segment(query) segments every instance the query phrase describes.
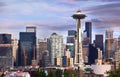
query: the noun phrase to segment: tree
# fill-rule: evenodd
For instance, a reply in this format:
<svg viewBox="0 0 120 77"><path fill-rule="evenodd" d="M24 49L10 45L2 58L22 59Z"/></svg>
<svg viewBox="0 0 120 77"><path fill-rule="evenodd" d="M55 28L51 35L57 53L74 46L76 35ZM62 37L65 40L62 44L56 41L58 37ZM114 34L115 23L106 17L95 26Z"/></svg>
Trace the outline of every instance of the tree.
<svg viewBox="0 0 120 77"><path fill-rule="evenodd" d="M78 77L78 70L74 70L73 73L74 77Z"/></svg>
<svg viewBox="0 0 120 77"><path fill-rule="evenodd" d="M31 77L46 77L45 70L44 69L40 69L38 68L33 74Z"/></svg>
<svg viewBox="0 0 120 77"><path fill-rule="evenodd" d="M120 77L120 68L118 69L116 69L115 71L109 70L111 71L107 71L108 77Z"/></svg>
<svg viewBox="0 0 120 77"><path fill-rule="evenodd" d="M58 69L56 69L56 77L61 77L62 75L62 70Z"/></svg>
<svg viewBox="0 0 120 77"><path fill-rule="evenodd" d="M66 70L65 68L64 73L64 77L70 77L70 70Z"/></svg>
<svg viewBox="0 0 120 77"><path fill-rule="evenodd" d="M47 77L56 77L55 72L54 71L50 71L49 70L48 75Z"/></svg>

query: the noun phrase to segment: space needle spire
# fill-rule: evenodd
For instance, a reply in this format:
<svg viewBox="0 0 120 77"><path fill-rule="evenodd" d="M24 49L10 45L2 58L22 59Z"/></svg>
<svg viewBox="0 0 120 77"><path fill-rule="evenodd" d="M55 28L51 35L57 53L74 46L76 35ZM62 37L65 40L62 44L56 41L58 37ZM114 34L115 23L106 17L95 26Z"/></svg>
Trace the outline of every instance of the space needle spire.
<svg viewBox="0 0 120 77"><path fill-rule="evenodd" d="M75 52L75 65L77 65L80 69L81 70L85 69L84 68L84 62L82 52L82 33L81 24L80 20L85 18L86 16L85 15L80 12L82 11L77 11L76 13L72 15L73 18L77 20L77 48L76 46L77 50Z"/></svg>

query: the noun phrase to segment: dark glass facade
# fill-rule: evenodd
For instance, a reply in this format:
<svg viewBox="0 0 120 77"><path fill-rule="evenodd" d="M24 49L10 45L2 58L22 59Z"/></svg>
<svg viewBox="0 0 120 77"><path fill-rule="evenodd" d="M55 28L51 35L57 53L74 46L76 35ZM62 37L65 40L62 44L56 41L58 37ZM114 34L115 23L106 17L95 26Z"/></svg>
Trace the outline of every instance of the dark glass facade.
<svg viewBox="0 0 120 77"><path fill-rule="evenodd" d="M89 47L88 62L90 64L95 64L95 61L98 57L98 51L96 47L94 45L90 44Z"/></svg>
<svg viewBox="0 0 120 77"><path fill-rule="evenodd" d="M103 35L96 35L95 38L95 46L99 48L103 51Z"/></svg>
<svg viewBox="0 0 120 77"><path fill-rule="evenodd" d="M27 65L31 65L33 57L36 57L36 48L35 50L36 44L36 33L34 32L20 32L20 36L19 45L18 58L18 65L22 66ZM34 54L35 52L35 56Z"/></svg>
<svg viewBox="0 0 120 77"><path fill-rule="evenodd" d="M0 44L11 44L11 34L0 34Z"/></svg>
<svg viewBox="0 0 120 77"><path fill-rule="evenodd" d="M76 35L76 31L74 30L68 30L68 36L74 35L72 36Z"/></svg>
<svg viewBox="0 0 120 77"><path fill-rule="evenodd" d="M86 32L87 39L88 38L91 40L89 41L91 45L92 41L92 23L90 22L85 22L85 31L83 32Z"/></svg>
<svg viewBox="0 0 120 77"><path fill-rule="evenodd" d="M11 34L0 34L0 66L8 67L12 67L13 66L12 59L12 51L11 38Z"/></svg>

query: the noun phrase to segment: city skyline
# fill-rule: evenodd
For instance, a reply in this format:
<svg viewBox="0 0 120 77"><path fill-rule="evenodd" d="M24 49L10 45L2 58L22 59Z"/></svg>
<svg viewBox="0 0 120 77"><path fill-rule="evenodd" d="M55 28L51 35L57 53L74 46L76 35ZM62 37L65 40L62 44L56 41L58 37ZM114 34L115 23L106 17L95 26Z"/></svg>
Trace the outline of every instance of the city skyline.
<svg viewBox="0 0 120 77"><path fill-rule="evenodd" d="M87 17L82 21L82 25L86 24L83 22L88 21L91 21L93 24L93 36L95 36L95 34L101 34L101 33L105 34L105 30L108 29L112 29L114 32L114 36L118 36L120 31L119 32L120 17L119 12L120 14L119 8L120 10L120 1L118 0L113 0L115 1L109 0L91 0L93 1L85 0L48 0L50 1L44 0L1 0L0 3L0 26L0 33L8 33L12 34L12 37L18 39L19 37L19 32L21 32L25 31L25 27L29 25L35 25L37 28L37 38L43 38L50 37L50 35L54 32L55 32L62 35L64 34L64 38L68 37L67 36L67 31L70 30L76 30L76 24L75 26L76 21L71 18L73 17L71 17L77 10L81 10L82 12L82 13L86 14ZM83 27L84 29L84 26Z"/></svg>

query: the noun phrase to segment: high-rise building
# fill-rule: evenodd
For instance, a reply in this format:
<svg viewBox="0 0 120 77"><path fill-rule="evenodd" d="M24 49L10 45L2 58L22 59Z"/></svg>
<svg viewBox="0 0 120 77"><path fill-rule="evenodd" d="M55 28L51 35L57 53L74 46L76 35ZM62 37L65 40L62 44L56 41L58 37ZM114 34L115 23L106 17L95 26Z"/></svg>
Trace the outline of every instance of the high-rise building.
<svg viewBox="0 0 120 77"><path fill-rule="evenodd" d="M42 56L42 67L48 67L50 65L49 52L46 50L45 50ZM41 66L41 65L40 64L40 66Z"/></svg>
<svg viewBox="0 0 120 77"><path fill-rule="evenodd" d="M118 48L118 42L117 38L107 38L105 41L105 48L106 54L106 58L114 58L115 52Z"/></svg>
<svg viewBox="0 0 120 77"><path fill-rule="evenodd" d="M63 36L56 34L57 33L52 33L52 34L48 40L48 49L50 56L49 54L50 57L51 65L55 65L55 58L62 58L63 54L64 54L63 41Z"/></svg>
<svg viewBox="0 0 120 77"><path fill-rule="evenodd" d="M109 30L111 29L107 30L106 31L106 38L113 38L113 30Z"/></svg>
<svg viewBox="0 0 120 77"><path fill-rule="evenodd" d="M44 66L44 63L42 62L44 62L42 58L43 58L43 55L47 56L49 56L45 54L48 49L47 46L47 39L38 39L38 44L37 55L37 59L40 66ZM48 55L48 52L47 53Z"/></svg>
<svg viewBox="0 0 120 77"><path fill-rule="evenodd" d="M92 43L92 23L90 22L85 22L85 28L84 32L86 32L86 36L88 37L85 37L89 39L88 43L92 44L90 43Z"/></svg>
<svg viewBox="0 0 120 77"><path fill-rule="evenodd" d="M98 57L98 51L96 47L92 44L91 45L90 43L89 48L88 61L89 64L95 64L95 61Z"/></svg>
<svg viewBox="0 0 120 77"><path fill-rule="evenodd" d="M101 48L99 49L103 51L103 35L101 34L97 34L95 37L95 45L97 48Z"/></svg>
<svg viewBox="0 0 120 77"><path fill-rule="evenodd" d="M89 48L89 44L93 43L92 42L92 23L90 22L85 22L85 29L82 36L83 36L82 43L83 55L84 63L88 63L88 55L89 51L88 53Z"/></svg>
<svg viewBox="0 0 120 77"><path fill-rule="evenodd" d="M35 33L36 29L35 31L31 31L29 32L30 31L24 32L20 32L20 36L19 45L18 58L18 65L23 65L21 66L30 65L32 64L32 60L35 59L36 59L36 31ZM33 29L34 30L34 26Z"/></svg>
<svg viewBox="0 0 120 77"><path fill-rule="evenodd" d="M66 46L66 50L69 49L70 50L70 54L73 59L74 57L74 53L75 55L74 49L75 51L74 47L74 43L75 41L76 31L74 30L68 30L67 42Z"/></svg>
<svg viewBox="0 0 120 77"><path fill-rule="evenodd" d="M118 49L120 49L120 35L118 38Z"/></svg>
<svg viewBox="0 0 120 77"><path fill-rule="evenodd" d="M105 48L106 58L113 58L114 57L114 53L118 47L118 44L117 39L113 38L113 30L109 30L111 29L107 30L106 31L105 45Z"/></svg>
<svg viewBox="0 0 120 77"><path fill-rule="evenodd" d="M16 64L17 62L17 57L18 45L18 40L16 39L12 39L12 51L13 55L14 65L18 65Z"/></svg>
<svg viewBox="0 0 120 77"><path fill-rule="evenodd" d="M115 62L116 66L115 64L117 70L120 66L120 50L117 50L115 53Z"/></svg>
<svg viewBox="0 0 120 77"><path fill-rule="evenodd" d="M13 56L12 49L11 38L11 34L0 34L0 66L5 68L6 67L13 67Z"/></svg>
<svg viewBox="0 0 120 77"><path fill-rule="evenodd" d="M75 36L76 34L76 30L68 30L68 36Z"/></svg>

